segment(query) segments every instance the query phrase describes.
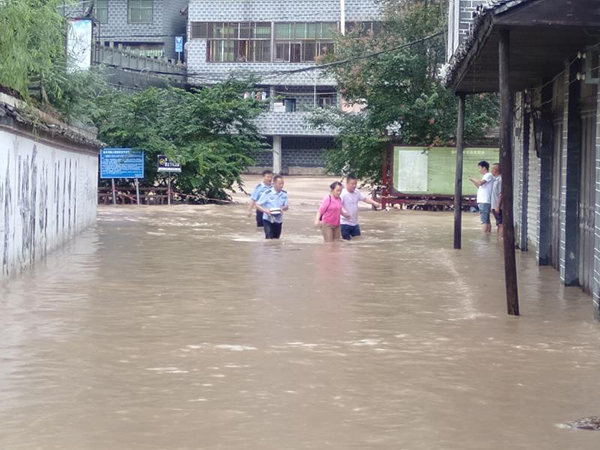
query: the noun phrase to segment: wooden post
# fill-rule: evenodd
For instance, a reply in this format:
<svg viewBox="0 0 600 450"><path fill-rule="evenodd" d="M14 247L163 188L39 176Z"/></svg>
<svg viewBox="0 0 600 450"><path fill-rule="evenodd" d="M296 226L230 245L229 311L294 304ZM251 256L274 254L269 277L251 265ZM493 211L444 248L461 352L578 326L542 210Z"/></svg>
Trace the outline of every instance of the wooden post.
<svg viewBox="0 0 600 450"><path fill-rule="evenodd" d="M458 112L457 139L456 144L456 164L455 185L454 208L454 249L461 249L462 243L462 189L463 167L464 141L465 107L465 94L461 92L458 96L459 99Z"/></svg>
<svg viewBox="0 0 600 450"><path fill-rule="evenodd" d="M384 144L383 148L382 171L382 191L381 200L382 210L385 210L387 206L388 184L388 169L387 164L389 149L393 149L393 145L390 141L389 145L388 143Z"/></svg>
<svg viewBox="0 0 600 450"><path fill-rule="evenodd" d="M141 204L140 203L140 196L139 183L139 179L136 178L135 181L136 193L137 205Z"/></svg>
<svg viewBox="0 0 600 450"><path fill-rule="evenodd" d="M171 203L171 175L169 172L168 177L168 204L170 207Z"/></svg>
<svg viewBox="0 0 600 450"><path fill-rule="evenodd" d="M539 254L538 262L540 266L551 265L550 255L551 243L552 199L552 184L553 144L552 140L553 128L553 113L552 109L553 85L549 79L543 79L544 86L541 93L542 110L541 115L541 142L537 143L541 145L540 172L541 181L540 186L540 203L539 222L540 226L538 250ZM537 124L540 125L539 119ZM535 133L539 133L538 129Z"/></svg>
<svg viewBox="0 0 600 450"><path fill-rule="evenodd" d="M117 204L116 199L116 190L114 177L112 180L111 178L112 187L112 191L113 205L115 205Z"/></svg>
<svg viewBox="0 0 600 450"><path fill-rule="evenodd" d="M528 236L528 207L529 185L529 163L530 141L530 132L531 118L530 113L525 111L526 107L525 99L523 99L521 105L523 127L522 136L522 177L521 200L521 219L520 236L519 240L520 244L520 250L524 252L528 251L527 234Z"/></svg>
<svg viewBox="0 0 600 450"><path fill-rule="evenodd" d="M508 314L518 316L519 310L518 290L515 251L515 239L513 209L513 169L512 132L512 109L511 94L509 82L509 30L500 30L499 51L499 79L501 112L500 116L501 134L501 146L502 188L503 206L502 210L504 227L504 252L505 278Z"/></svg>

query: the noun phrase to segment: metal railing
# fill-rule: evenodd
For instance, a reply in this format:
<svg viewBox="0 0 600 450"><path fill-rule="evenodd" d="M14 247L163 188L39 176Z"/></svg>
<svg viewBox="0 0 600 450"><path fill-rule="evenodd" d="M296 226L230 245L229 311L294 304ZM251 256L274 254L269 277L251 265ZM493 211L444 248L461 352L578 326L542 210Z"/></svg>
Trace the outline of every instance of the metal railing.
<svg viewBox="0 0 600 450"><path fill-rule="evenodd" d="M97 65L102 65L113 68L142 73L146 73L149 75L169 79L173 81L181 82L185 81L187 70L186 65L175 61L164 58L156 58L137 55L126 51L118 46L106 46L101 43L95 45L93 53L93 63Z"/></svg>

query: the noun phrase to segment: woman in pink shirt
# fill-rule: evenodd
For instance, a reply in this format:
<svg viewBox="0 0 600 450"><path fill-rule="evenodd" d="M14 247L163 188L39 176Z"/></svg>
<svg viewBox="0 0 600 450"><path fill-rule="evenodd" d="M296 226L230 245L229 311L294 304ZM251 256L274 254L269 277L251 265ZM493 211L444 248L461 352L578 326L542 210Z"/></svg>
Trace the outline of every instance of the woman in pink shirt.
<svg viewBox="0 0 600 450"><path fill-rule="evenodd" d="M343 188L341 182L335 182L330 185L331 192L323 200L317 213L315 221L315 225L321 227L325 242L333 242L341 239L340 216L349 217L348 213L343 209L340 197Z"/></svg>

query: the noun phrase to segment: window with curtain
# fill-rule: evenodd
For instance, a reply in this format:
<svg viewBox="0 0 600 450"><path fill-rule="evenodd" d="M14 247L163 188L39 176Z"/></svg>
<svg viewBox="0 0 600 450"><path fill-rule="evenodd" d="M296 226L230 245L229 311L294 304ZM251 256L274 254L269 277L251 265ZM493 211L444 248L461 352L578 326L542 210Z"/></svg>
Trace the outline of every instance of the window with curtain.
<svg viewBox="0 0 600 450"><path fill-rule="evenodd" d="M294 23L275 23L275 62L314 62L317 58L322 57L327 53L333 52L334 48L334 39L337 32L337 23L333 22L298 22Z"/></svg>
<svg viewBox="0 0 600 450"><path fill-rule="evenodd" d="M245 22L193 22L191 28L192 39L207 39L207 61L214 62L271 62L271 23Z"/></svg>
<svg viewBox="0 0 600 450"><path fill-rule="evenodd" d="M128 23L153 23L153 0L128 0Z"/></svg>

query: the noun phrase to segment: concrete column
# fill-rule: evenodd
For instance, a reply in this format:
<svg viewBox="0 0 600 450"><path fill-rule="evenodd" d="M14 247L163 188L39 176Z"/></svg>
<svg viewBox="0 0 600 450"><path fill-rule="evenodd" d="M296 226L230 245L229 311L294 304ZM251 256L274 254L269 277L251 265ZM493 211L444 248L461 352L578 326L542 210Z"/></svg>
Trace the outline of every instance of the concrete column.
<svg viewBox="0 0 600 450"><path fill-rule="evenodd" d="M578 237L579 227L578 214L580 166L582 143L582 122L580 112L581 83L576 78L582 67L581 60L577 60L568 67L566 81L565 127L566 133L565 145L563 157L563 186L564 212L562 216L561 245L561 276L566 286L575 286L579 284L578 264L579 260Z"/></svg>
<svg viewBox="0 0 600 450"><path fill-rule="evenodd" d="M280 174L282 169L282 136L273 136L273 169L272 169L275 174Z"/></svg>

